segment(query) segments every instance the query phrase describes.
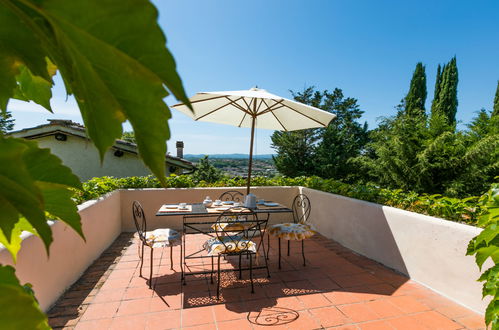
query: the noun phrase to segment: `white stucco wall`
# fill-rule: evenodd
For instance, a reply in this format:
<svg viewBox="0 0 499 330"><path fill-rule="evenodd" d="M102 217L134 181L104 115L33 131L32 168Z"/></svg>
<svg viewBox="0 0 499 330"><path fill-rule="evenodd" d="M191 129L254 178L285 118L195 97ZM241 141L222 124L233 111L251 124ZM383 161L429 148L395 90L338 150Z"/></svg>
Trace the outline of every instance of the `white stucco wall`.
<svg viewBox="0 0 499 330"><path fill-rule="evenodd" d="M448 298L480 313L484 313L488 300L482 300L481 290L482 284L476 281L481 274L472 256L466 256L467 243L482 230L479 228L390 207L305 188L300 189L310 197L312 206L311 221L321 234L360 254L377 261L404 274Z"/></svg>
<svg viewBox="0 0 499 330"><path fill-rule="evenodd" d="M40 238L30 234L23 239L22 246L17 258L16 269L16 274L22 283L30 282L42 309L46 312L70 286L79 279L85 270L111 245L121 232L120 195L118 190L98 200L87 202L79 206L79 213L81 217L83 232L85 236L86 242L72 229L61 222L55 222L51 227L53 235L53 242L50 247L50 256L47 255L44 245ZM10 253L0 244L0 264L12 264Z"/></svg>
<svg viewBox="0 0 499 330"><path fill-rule="evenodd" d="M70 167L73 171L82 181L86 181L94 177L111 176L118 177L143 176L151 174L149 170L138 156L128 152L124 152L123 156L119 157L114 156L114 149L111 149L106 152L103 164L101 164L98 152L94 145L89 141L79 137L68 135L66 141L57 141L54 136L48 136L35 139L42 148L50 148L52 152L60 158L66 166Z"/></svg>

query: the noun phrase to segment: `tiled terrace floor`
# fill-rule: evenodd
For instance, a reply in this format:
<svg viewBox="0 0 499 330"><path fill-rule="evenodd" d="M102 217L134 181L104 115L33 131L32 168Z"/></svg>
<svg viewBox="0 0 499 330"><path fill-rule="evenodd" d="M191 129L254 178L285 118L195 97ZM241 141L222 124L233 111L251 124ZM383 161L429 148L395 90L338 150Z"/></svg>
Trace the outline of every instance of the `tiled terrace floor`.
<svg viewBox="0 0 499 330"><path fill-rule="evenodd" d="M278 271L276 250L272 248L269 263L272 278L267 278L265 271L255 271L255 293L251 295L247 271L239 281L233 272L225 273L222 280L221 301L216 301L216 284L210 284L209 276L188 277L186 287L180 284L178 247L174 248L175 266L171 271L169 249L155 249L153 289L148 289L147 280L139 276L137 244L132 234L122 234L114 243L86 272L82 277L58 302L49 313L50 323L54 328L81 329L238 329L321 329L326 328L349 329L468 329L484 328L482 317L458 305L369 259L357 255L336 243L318 235L305 243L308 266L302 266L299 244L292 244L291 257L284 256L282 269ZM191 236L187 245L188 253L201 245L204 240L203 236ZM143 273L147 278L149 271L147 259L144 263ZM224 263L223 268L232 267L230 259ZM211 268L211 262L207 259L204 267ZM277 247L274 240L270 247ZM283 243L283 255L287 251ZM263 256L257 261L262 264Z"/></svg>

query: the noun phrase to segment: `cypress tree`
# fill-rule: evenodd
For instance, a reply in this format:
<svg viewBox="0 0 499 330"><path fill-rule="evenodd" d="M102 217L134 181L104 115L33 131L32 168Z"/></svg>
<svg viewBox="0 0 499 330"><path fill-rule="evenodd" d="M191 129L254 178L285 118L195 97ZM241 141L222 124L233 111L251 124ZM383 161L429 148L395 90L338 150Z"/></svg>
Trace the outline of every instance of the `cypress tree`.
<svg viewBox="0 0 499 330"><path fill-rule="evenodd" d="M405 98L405 110L407 114L414 117L417 116L425 116L425 103L427 95L426 79L425 66L420 62L416 64L416 66L411 81L409 91Z"/></svg>
<svg viewBox="0 0 499 330"><path fill-rule="evenodd" d="M437 79L435 89L435 97L432 104L432 117L438 114L443 116L448 125L452 128L455 127L458 102L457 95L458 77L458 73L456 57L455 57L450 60L448 64L443 66L441 72L437 72Z"/></svg>
<svg viewBox="0 0 499 330"><path fill-rule="evenodd" d="M432 114L435 112L436 106L438 102L440 97L440 93L442 81L442 69L440 63L437 68L437 72L435 84L434 94L434 98L433 98L431 110ZM444 67L445 69L445 64Z"/></svg>
<svg viewBox="0 0 499 330"><path fill-rule="evenodd" d="M490 117L499 115L499 82L498 80L496 91L494 100L493 111L491 115L492 116Z"/></svg>

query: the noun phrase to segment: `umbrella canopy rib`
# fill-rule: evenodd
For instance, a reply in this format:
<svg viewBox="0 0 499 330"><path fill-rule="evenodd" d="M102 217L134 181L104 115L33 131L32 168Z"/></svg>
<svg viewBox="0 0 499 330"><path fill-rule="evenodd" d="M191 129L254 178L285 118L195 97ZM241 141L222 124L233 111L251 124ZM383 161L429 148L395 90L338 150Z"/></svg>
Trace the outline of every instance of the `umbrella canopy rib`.
<svg viewBox="0 0 499 330"><path fill-rule="evenodd" d="M229 99L230 101L230 102L219 107L203 115L196 118L195 119L196 121L205 117L221 109L233 104L234 103L238 100L242 98L242 97L238 99L233 101Z"/></svg>
<svg viewBox="0 0 499 330"><path fill-rule="evenodd" d="M275 118L281 126L283 129L283 130L287 132L288 131L287 129L282 123L277 116L273 111L270 111L270 112Z"/></svg>
<svg viewBox="0 0 499 330"><path fill-rule="evenodd" d="M328 125L328 123L325 124L309 116L304 114L299 111L288 106L284 104L283 105L283 106L303 116L319 124L324 127L327 127Z"/></svg>
<svg viewBox="0 0 499 330"><path fill-rule="evenodd" d="M233 102L229 104L233 105L236 108L246 113L248 113L248 110L243 107L239 104L236 102L242 99L244 100L244 97L239 98L235 100L230 99L230 97L226 96L226 98L229 102Z"/></svg>

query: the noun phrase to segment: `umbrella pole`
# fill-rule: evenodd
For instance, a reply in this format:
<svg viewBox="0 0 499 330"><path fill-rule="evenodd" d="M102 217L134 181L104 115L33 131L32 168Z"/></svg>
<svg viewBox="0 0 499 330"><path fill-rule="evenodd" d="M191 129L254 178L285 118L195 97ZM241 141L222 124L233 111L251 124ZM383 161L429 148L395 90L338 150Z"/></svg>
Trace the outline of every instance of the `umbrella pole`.
<svg viewBox="0 0 499 330"><path fill-rule="evenodd" d="M249 160L248 167L247 189L247 194L251 193L250 192L251 175L252 171L252 164L253 152L254 136L255 126L256 116L253 116L252 119L251 135L250 146Z"/></svg>

